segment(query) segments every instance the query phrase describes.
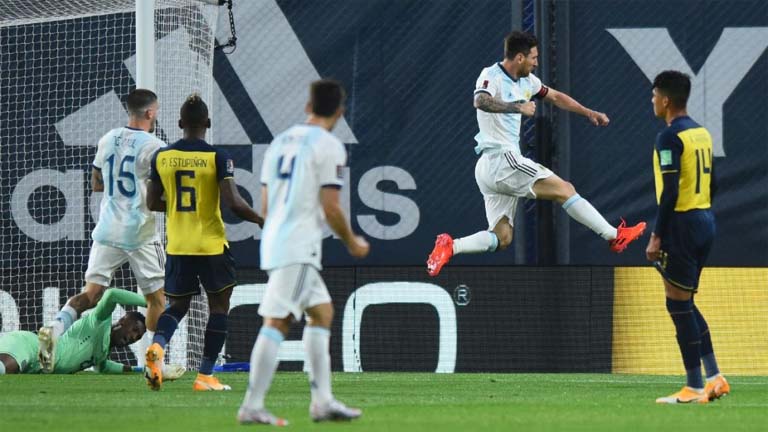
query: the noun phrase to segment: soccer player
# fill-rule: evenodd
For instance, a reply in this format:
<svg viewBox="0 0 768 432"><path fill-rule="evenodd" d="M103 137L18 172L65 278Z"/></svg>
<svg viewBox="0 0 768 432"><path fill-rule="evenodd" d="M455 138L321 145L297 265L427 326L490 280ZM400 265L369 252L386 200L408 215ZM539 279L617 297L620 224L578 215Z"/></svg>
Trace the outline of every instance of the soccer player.
<svg viewBox="0 0 768 432"><path fill-rule="evenodd" d="M287 425L287 421L276 417L265 409L264 400L278 364L277 357L280 344L288 334L292 323L300 320L304 313L308 316L303 338L309 373L311 395L310 416L315 421L350 420L361 416L361 410L347 407L332 396L329 344L333 310L330 296L321 276L322 231L324 219L345 244L353 257L365 257L370 249L367 241L353 232L339 203L339 191L343 184L342 170L346 163L346 150L340 141L330 133L344 112L345 91L339 82L319 79L310 85L310 99L306 106L308 118L304 124L296 125L276 136L265 155L261 171L262 193L262 212L266 218L261 243L261 268L270 274L266 291L258 312L265 319L252 351L248 391L237 415L240 424L258 424Z"/></svg>
<svg viewBox="0 0 768 432"><path fill-rule="evenodd" d="M110 348L127 346L139 340L146 331L144 316L138 312L128 312L116 323L112 325L112 313L118 304L126 306L146 306L145 299L140 295L116 288L107 291L100 300L93 312L76 322L59 340L56 346L56 356L58 360L52 373L65 374L77 372L93 366L96 371L102 373L119 373L132 371L132 367L109 360ZM0 337L0 374L33 373L41 373L41 366L38 361L38 337L34 333L26 331L14 331Z"/></svg>
<svg viewBox="0 0 768 432"><path fill-rule="evenodd" d="M169 306L160 317L153 342L146 352L146 379L151 389L160 390L163 380L162 364L165 346L171 339L179 323L187 313L193 296L200 293L200 284L206 290L210 313L205 332L202 363L192 389L196 391L213 391L230 390L229 386L222 384L212 374L214 365L226 339L230 296L236 283L234 261L228 245L220 208L220 198L238 217L262 226L263 220L239 194L234 178L234 163L225 152L210 145L203 139L210 124L207 105L198 95L191 95L183 104L180 110L179 126L183 129L184 137L172 145L156 152L151 164L151 178L148 188L147 202L150 210L166 212L167 252L168 257L165 276L166 294L169 298Z"/></svg>
<svg viewBox="0 0 768 432"><path fill-rule="evenodd" d="M531 99L541 99L562 109L583 115L596 126L607 126L610 120L605 114L587 108L566 94L544 85L532 72L537 65L538 54L536 37L526 33L515 31L505 38L505 59L484 69L477 80L474 96L479 132L475 137L477 144L475 151L480 156L475 169L476 181L484 198L488 229L456 240L448 234L439 234L427 262L428 274L436 276L451 257L457 254L491 252L506 249L512 241L514 216L520 197L556 201L573 218L607 241L614 252L621 252L644 232L644 222L628 228L623 221L617 228L613 226L584 198L577 193L572 184L563 180L547 168L521 155L519 144L520 125L522 116L532 117L537 104Z"/></svg>
<svg viewBox="0 0 768 432"><path fill-rule="evenodd" d="M666 296L666 306L675 326L677 338L687 376L686 386L674 394L656 399L656 403L705 403L729 393L731 388L718 369L707 322L694 303L694 295L697 291L701 272L710 250L716 230L714 216L710 208L716 188L712 152L712 141L709 132L688 116L686 107L691 87L690 77L678 71L664 71L654 78L652 101L655 115L666 122L667 127L658 134L654 151L654 170L658 208L656 224L646 250L647 259L653 262L663 279ZM705 385L702 379L701 362L703 362L707 378Z"/></svg>
<svg viewBox="0 0 768 432"><path fill-rule="evenodd" d="M43 372L52 372L55 367L56 341L78 318L82 312L95 306L111 282L115 271L128 262L147 303L146 327L151 333L156 330L157 321L165 306L165 299L163 291L164 266L164 254L156 229L154 216L145 205L146 183L150 173L149 164L154 153L165 144L152 134L159 107L158 98L151 90L135 89L128 94L126 101L129 117L127 126L111 130L100 139L93 163L91 181L93 192L103 192L98 222L92 234L93 242L85 275L86 285L83 292L69 299L53 321L38 331L40 363ZM176 365L174 374L183 373Z"/></svg>

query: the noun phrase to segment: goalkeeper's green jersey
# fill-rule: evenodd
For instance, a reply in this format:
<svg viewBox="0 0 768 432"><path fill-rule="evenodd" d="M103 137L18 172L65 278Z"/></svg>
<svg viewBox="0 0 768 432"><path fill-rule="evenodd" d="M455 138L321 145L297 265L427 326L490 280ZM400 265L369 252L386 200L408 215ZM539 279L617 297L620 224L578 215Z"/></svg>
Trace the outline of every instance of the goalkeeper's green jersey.
<svg viewBox="0 0 768 432"><path fill-rule="evenodd" d="M74 373L92 366L97 372L106 373L118 373L123 371L123 365L109 360L112 319L112 313L117 305L146 306L144 298L138 294L117 288L107 290L102 298L91 313L83 317L70 327L59 339L56 346L56 359L54 373Z"/></svg>

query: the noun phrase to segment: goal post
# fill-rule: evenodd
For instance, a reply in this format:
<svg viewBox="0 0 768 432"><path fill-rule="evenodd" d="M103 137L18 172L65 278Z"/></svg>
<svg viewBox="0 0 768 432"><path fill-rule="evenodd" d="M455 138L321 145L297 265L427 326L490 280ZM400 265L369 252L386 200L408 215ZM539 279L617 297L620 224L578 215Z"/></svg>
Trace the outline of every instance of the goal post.
<svg viewBox="0 0 768 432"><path fill-rule="evenodd" d="M213 84L212 74L219 0L39 0L35 1L0 2L0 71L0 194L0 333L16 330L35 331L52 317L67 298L81 291L91 243L90 234L98 218L100 193L90 193L90 168L99 138L110 129L126 124L127 115L122 101L134 87L154 89L161 104L156 134L168 143L182 137L177 124L179 107L193 91L211 103ZM174 338L171 348L171 360L194 368L199 364L207 312L204 301L195 300L195 309ZM117 271L111 285L136 290L136 284L127 266ZM119 353L118 360L134 362L142 358L129 350Z"/></svg>

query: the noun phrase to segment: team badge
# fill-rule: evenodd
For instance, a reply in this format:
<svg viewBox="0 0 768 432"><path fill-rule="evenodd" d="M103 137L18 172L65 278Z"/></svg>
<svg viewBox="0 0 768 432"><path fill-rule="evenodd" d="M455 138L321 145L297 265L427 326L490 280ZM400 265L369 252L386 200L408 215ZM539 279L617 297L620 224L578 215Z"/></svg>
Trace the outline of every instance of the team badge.
<svg viewBox="0 0 768 432"><path fill-rule="evenodd" d="M343 179L344 166L342 165L337 165L336 169L337 173L337 175L336 173L338 179Z"/></svg>
<svg viewBox="0 0 768 432"><path fill-rule="evenodd" d="M672 154L671 150L661 150L660 153L660 165L664 166L671 165L672 163Z"/></svg>
<svg viewBox="0 0 768 432"><path fill-rule="evenodd" d="M483 89L487 89L489 82L488 80L484 80L482 86Z"/></svg>

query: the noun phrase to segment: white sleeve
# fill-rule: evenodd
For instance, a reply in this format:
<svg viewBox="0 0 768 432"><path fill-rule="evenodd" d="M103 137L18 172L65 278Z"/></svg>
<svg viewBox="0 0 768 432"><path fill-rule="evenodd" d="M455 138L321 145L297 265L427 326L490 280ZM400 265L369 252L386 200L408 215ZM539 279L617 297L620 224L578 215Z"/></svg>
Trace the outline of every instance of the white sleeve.
<svg viewBox="0 0 768 432"><path fill-rule="evenodd" d="M319 183L321 187L334 187L341 188L343 185L343 170L347 161L347 153L343 144L335 139L327 144L333 145L330 151L320 151L320 162L318 165L318 171Z"/></svg>
<svg viewBox="0 0 768 432"><path fill-rule="evenodd" d="M153 139L148 141L146 145L141 150L138 156L136 167L136 173L140 179L148 179L150 175L151 162L154 155L159 149L167 145L161 140L157 139Z"/></svg>
<svg viewBox="0 0 768 432"><path fill-rule="evenodd" d="M545 97L549 90L545 85L543 85L540 79L532 73L528 75L531 83L531 99L537 98L541 98Z"/></svg>
<svg viewBox="0 0 768 432"><path fill-rule="evenodd" d="M93 161L92 166L98 170L101 171L104 161L104 153L107 141L112 134L111 130L110 132L104 135L99 141L97 147L97 151Z"/></svg>
<svg viewBox="0 0 768 432"><path fill-rule="evenodd" d="M489 68L485 68L481 73L477 80L474 92L474 96L480 93L486 93L492 96L496 96L498 87L495 77L490 76Z"/></svg>
<svg viewBox="0 0 768 432"><path fill-rule="evenodd" d="M269 171L271 163L270 161L270 157L272 145L270 144L264 154L264 155L261 167L260 176L260 182L262 186L266 186L269 181Z"/></svg>

